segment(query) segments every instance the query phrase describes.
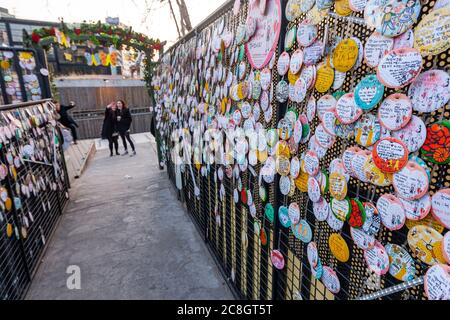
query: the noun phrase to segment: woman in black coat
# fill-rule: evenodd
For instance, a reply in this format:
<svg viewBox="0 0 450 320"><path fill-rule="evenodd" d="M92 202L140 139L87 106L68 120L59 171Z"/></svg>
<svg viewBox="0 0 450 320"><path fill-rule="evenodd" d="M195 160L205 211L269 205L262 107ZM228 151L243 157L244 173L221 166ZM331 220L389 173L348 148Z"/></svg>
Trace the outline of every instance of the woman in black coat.
<svg viewBox="0 0 450 320"><path fill-rule="evenodd" d="M130 111L123 100L118 100L116 104L117 104L117 123L118 131L122 139L123 144L125 151L123 155L128 155L127 144L127 140L130 145L132 150L132 156L136 154L135 146L130 136L130 128L132 121L132 117Z"/></svg>
<svg viewBox="0 0 450 320"><path fill-rule="evenodd" d="M118 146L118 139L119 135L118 131L117 114L117 107L115 103L111 103L106 107L105 114L102 131L102 139L108 139L109 142L110 156L114 156L113 147L114 147L116 155L119 155Z"/></svg>

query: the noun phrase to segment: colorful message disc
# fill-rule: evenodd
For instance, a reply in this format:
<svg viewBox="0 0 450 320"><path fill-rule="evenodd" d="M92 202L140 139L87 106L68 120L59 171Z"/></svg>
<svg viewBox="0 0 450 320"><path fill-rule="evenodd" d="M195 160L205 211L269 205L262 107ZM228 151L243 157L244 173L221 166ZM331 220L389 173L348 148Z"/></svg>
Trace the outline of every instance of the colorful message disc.
<svg viewBox="0 0 450 320"><path fill-rule="evenodd" d="M320 186L316 179L313 177L309 177L308 182L308 195L311 201L313 202L317 202L320 200L321 196L321 191Z"/></svg>
<svg viewBox="0 0 450 320"><path fill-rule="evenodd" d="M405 95L400 93L396 93L387 97L382 103L378 111L378 115L379 119L381 125L387 129L392 131L399 130L407 125L411 118L412 114L412 103L410 99Z"/></svg>
<svg viewBox="0 0 450 320"><path fill-rule="evenodd" d="M342 87L345 81L347 73L336 71L338 70L335 70L334 75L334 79L332 87L333 90L337 90Z"/></svg>
<svg viewBox="0 0 450 320"><path fill-rule="evenodd" d="M399 35L411 28L412 25L417 22L421 9L421 5L419 0L388 0L380 3L379 6L375 12L375 24L377 31L386 36L390 37L394 37Z"/></svg>
<svg viewBox="0 0 450 320"><path fill-rule="evenodd" d="M327 111L323 113L322 117L322 121L323 129L330 135L334 136L336 135L335 131L336 127L336 117L335 113L330 111ZM316 130L316 136L317 134L317 128Z"/></svg>
<svg viewBox="0 0 450 320"><path fill-rule="evenodd" d="M426 139L427 133L426 127L424 123L421 118L413 115L411 119L407 125L403 128L399 130L392 132L392 137L396 138L404 142L408 149L410 153L417 151L421 148L424 143Z"/></svg>
<svg viewBox="0 0 450 320"><path fill-rule="evenodd" d="M362 109L358 108L355 101L354 92L343 95L337 102L336 105L336 109L335 111L337 119L343 124L347 124L354 123L363 113Z"/></svg>
<svg viewBox="0 0 450 320"><path fill-rule="evenodd" d="M341 220L336 217L334 213L330 213L328 216L327 220L326 220L328 224L330 227L331 228L336 231L340 231L343 227L344 225L344 221Z"/></svg>
<svg viewBox="0 0 450 320"><path fill-rule="evenodd" d="M352 199L350 200L351 206L351 211L347 219L350 226L354 228L360 228L364 225L366 218L365 210L363 204L357 199Z"/></svg>
<svg viewBox="0 0 450 320"><path fill-rule="evenodd" d="M283 227L288 228L291 226L291 222L289 218L288 209L288 208L284 206L280 206L278 212L278 217L280 222Z"/></svg>
<svg viewBox="0 0 450 320"><path fill-rule="evenodd" d="M432 162L436 164L446 164L450 162L450 122L444 121L431 124L427 129L427 136L425 141L421 149L421 154L424 159Z"/></svg>
<svg viewBox="0 0 450 320"><path fill-rule="evenodd" d="M322 65L318 67L317 72L316 80L315 84L315 88L318 92L323 93L328 91L331 87L333 83L334 79L334 72L333 68L332 68L326 64L322 64Z"/></svg>
<svg viewBox="0 0 450 320"><path fill-rule="evenodd" d="M436 55L446 51L450 48L450 43L448 40L448 35L450 31L450 25L448 22L450 18L450 8L448 5L444 8L431 10L427 15L423 17L415 29L414 48L418 49L423 56Z"/></svg>
<svg viewBox="0 0 450 320"><path fill-rule="evenodd" d="M311 89L314 86L316 79L317 74L315 65L310 65L312 66L303 66L301 70L300 77L302 79L303 79L307 87L307 89Z"/></svg>
<svg viewBox="0 0 450 320"><path fill-rule="evenodd" d="M283 103L287 101L289 94L289 86L287 82L283 80L282 80L277 84L276 89L276 98L279 103Z"/></svg>
<svg viewBox="0 0 450 320"><path fill-rule="evenodd" d="M398 280L403 281L410 281L414 279L416 270L414 260L406 250L398 245L389 243L385 247L386 251L388 254L390 263L389 268L389 274Z"/></svg>
<svg viewBox="0 0 450 320"><path fill-rule="evenodd" d="M418 50L407 48L401 48L399 49L395 49L387 53L380 61L377 68L377 76L381 83L390 88L399 89L411 83L419 74L422 68L422 58Z"/></svg>
<svg viewBox="0 0 450 320"><path fill-rule="evenodd" d="M299 72L303 62L303 52L301 49L297 49L292 55L291 57L289 66L290 70L293 74L297 74Z"/></svg>
<svg viewBox="0 0 450 320"><path fill-rule="evenodd" d="M438 264L431 267L427 272L424 277L424 284L425 292L429 300L450 300L450 266L442 264Z"/></svg>
<svg viewBox="0 0 450 320"><path fill-rule="evenodd" d="M429 180L427 175L424 169L414 161L409 161L406 166L402 168L402 170L393 174L393 184L394 188L399 196L404 199L409 200L415 200L420 198L425 195L428 191L429 184Z"/></svg>
<svg viewBox="0 0 450 320"><path fill-rule="evenodd" d="M278 59L277 68L278 73L280 76L284 76L288 72L290 63L290 58L289 53L287 53L286 51L282 53Z"/></svg>
<svg viewBox="0 0 450 320"><path fill-rule="evenodd" d="M375 143L380 139L381 133L381 127L377 117L375 115L368 113L362 115L360 119L356 122L355 127L355 139L358 144L365 147L369 147Z"/></svg>
<svg viewBox="0 0 450 320"><path fill-rule="evenodd" d="M378 275L383 275L387 273L389 269L389 257L384 246L380 242L376 241L373 247L364 251L364 257L366 261L368 268L373 272Z"/></svg>
<svg viewBox="0 0 450 320"><path fill-rule="evenodd" d="M331 147L334 143L335 142L335 138L334 136L330 134L325 130L323 125L319 124L316 129L315 136L316 142L323 148L327 149Z"/></svg>
<svg viewBox="0 0 450 320"><path fill-rule="evenodd" d="M307 247L307 253L308 261L311 267L316 267L318 263L319 259L319 256L317 246L315 242L310 242Z"/></svg>
<svg viewBox="0 0 450 320"><path fill-rule="evenodd" d="M425 263L429 265L433 265L439 262L436 257L433 251L434 246L438 243L442 241L443 237L439 232L432 228L428 226L422 225L416 225L410 229L407 236L407 240L411 250L415 256Z"/></svg>
<svg viewBox="0 0 450 320"><path fill-rule="evenodd" d="M409 29L409 30L402 34L394 38L394 44L393 49L404 48L413 48L414 42L414 33L412 29Z"/></svg>
<svg viewBox="0 0 450 320"><path fill-rule="evenodd" d="M372 153L373 158L376 165L379 168L384 172L391 173L398 172L407 164L408 160L408 150L405 144L401 141L397 139L390 137L392 138L385 138L378 141L374 146Z"/></svg>
<svg viewBox="0 0 450 320"><path fill-rule="evenodd" d="M317 115L322 122L323 114L328 111L330 112L334 112L336 106L337 100L331 95L328 94L323 96L317 101Z"/></svg>
<svg viewBox="0 0 450 320"><path fill-rule="evenodd" d="M428 215L431 210L431 198L429 194L425 194L422 198L415 200L408 200L401 198L399 199L402 203L405 210L405 214L408 220L418 221L424 219Z"/></svg>
<svg viewBox="0 0 450 320"><path fill-rule="evenodd" d="M316 112L316 107L317 103L315 98L311 95L307 103L307 108L306 115L309 122L310 120L310 122L314 119Z"/></svg>
<svg viewBox="0 0 450 320"><path fill-rule="evenodd" d="M326 221L330 213L330 209L329 204L323 197L321 197L318 202L313 203L313 211L315 216L318 221Z"/></svg>
<svg viewBox="0 0 450 320"><path fill-rule="evenodd" d="M308 66L316 64L319 61L323 54L324 49L324 45L322 41L320 39L316 39L310 46L304 48L304 54L303 63Z"/></svg>
<svg viewBox="0 0 450 320"><path fill-rule="evenodd" d="M432 213L435 218L443 225L448 229L450 229L450 189L442 189L435 193L432 198Z"/></svg>
<svg viewBox="0 0 450 320"><path fill-rule="evenodd" d="M358 107L364 110L370 110L376 106L382 98L384 94L384 87L378 80L375 74L369 75L363 78L358 84L355 89L355 101Z"/></svg>
<svg viewBox="0 0 450 320"><path fill-rule="evenodd" d="M371 248L375 245L376 240L374 236L367 233L363 230L358 228L354 228L352 226L350 230L351 236L352 238L357 247L364 250L367 250Z"/></svg>
<svg viewBox="0 0 450 320"><path fill-rule="evenodd" d="M282 16L280 0L275 0L273 1L268 1L264 13L262 13L258 6L249 6L248 16L252 18L256 22L257 28L256 32L245 45L247 56L250 63L253 68L258 70L264 68L270 61L277 46L281 28L281 20Z"/></svg>
<svg viewBox="0 0 450 320"><path fill-rule="evenodd" d="M283 256L279 250L272 250L271 253L271 261L275 268L281 270L284 268L285 264L285 260Z"/></svg>
<svg viewBox="0 0 450 320"><path fill-rule="evenodd" d="M363 226L362 225L362 230L368 234L373 236L377 235L381 227L381 219L378 213L378 211L376 207L373 203L369 202L365 202L363 203L365 214L366 212L366 219Z"/></svg>
<svg viewBox="0 0 450 320"><path fill-rule="evenodd" d="M393 195L389 194L384 194L378 199L376 207L378 211L381 218L381 221L386 228L393 231L401 229L405 225L406 217L403 205L399 199Z"/></svg>
<svg viewBox="0 0 450 320"><path fill-rule="evenodd" d="M362 150L358 152L357 152L353 157L351 165L352 167L352 172L354 176L355 177L363 182L368 182L368 180L365 171L366 171L365 167L368 160L371 156L371 152L367 150Z"/></svg>
<svg viewBox="0 0 450 320"><path fill-rule="evenodd" d="M343 237L340 234L332 233L328 241L330 250L337 260L344 263L348 261L350 256L350 252L347 244Z"/></svg>
<svg viewBox="0 0 450 320"><path fill-rule="evenodd" d="M447 103L450 98L450 75L446 72L442 70L429 70L420 74L414 81L409 88L408 95L412 102L413 108L415 111L427 113L433 112L443 107Z"/></svg>
<svg viewBox="0 0 450 320"><path fill-rule="evenodd" d="M381 58L388 52L393 49L394 41L393 39L382 35L376 31L367 39L364 49L364 56L366 64L374 69L379 63Z"/></svg>
<svg viewBox="0 0 450 320"><path fill-rule="evenodd" d="M367 4L367 1L369 0L349 0L349 5L352 11L353 10L355 12L360 12L364 11L364 9Z"/></svg>
<svg viewBox="0 0 450 320"><path fill-rule="evenodd" d="M338 200L344 200L347 194L347 181L344 175L341 174L337 172L333 172L330 174L329 181L329 190L332 197Z"/></svg>
<svg viewBox="0 0 450 320"><path fill-rule="evenodd" d="M265 207L265 215L267 219L268 219L270 223L273 223L274 221L274 209L272 205L273 204L267 203Z"/></svg>
<svg viewBox="0 0 450 320"><path fill-rule="evenodd" d="M302 170L301 169L299 175L295 180L295 184L296 186L299 190L300 191L305 193L308 192L308 183L309 175L305 172Z"/></svg>
<svg viewBox="0 0 450 320"><path fill-rule="evenodd" d="M323 266L323 273L321 279L322 282L327 289L331 292L335 294L339 293L340 289L340 282L338 277L335 271L329 267L327 266Z"/></svg>
<svg viewBox="0 0 450 320"><path fill-rule="evenodd" d="M286 33L285 37L285 41L284 46L286 51L290 51L293 47L295 43L296 36L297 30L295 26L293 28L289 29Z"/></svg>
<svg viewBox="0 0 450 320"><path fill-rule="evenodd" d="M332 198L331 200L330 207L335 217L341 221L346 221L348 216L351 212L351 203L349 199L347 198L340 200Z"/></svg>
<svg viewBox="0 0 450 320"><path fill-rule="evenodd" d="M289 220L290 218L291 223L295 225L299 223L300 219L300 209L297 203L295 202L294 202L290 204L288 210Z"/></svg>
<svg viewBox="0 0 450 320"><path fill-rule="evenodd" d="M300 46L307 47L311 45L316 39L318 35L318 27L309 20L305 18L299 25L297 31L297 42L298 42Z"/></svg>
<svg viewBox="0 0 450 320"><path fill-rule="evenodd" d="M333 55L333 64L336 70L342 72L346 72L350 70L355 64L357 60L358 56L358 46L354 39L346 39L341 41L340 41L334 50Z"/></svg>
<svg viewBox="0 0 450 320"><path fill-rule="evenodd" d="M306 153L304 158L303 161L303 168L305 172L311 176L314 176L318 173L319 169L319 160L317 156L316 152L315 152L311 150Z"/></svg>
<svg viewBox="0 0 450 320"><path fill-rule="evenodd" d="M312 239L312 230L310 226L307 221L302 219L298 224L293 227L294 231L294 235L300 240L305 243L310 243Z"/></svg>

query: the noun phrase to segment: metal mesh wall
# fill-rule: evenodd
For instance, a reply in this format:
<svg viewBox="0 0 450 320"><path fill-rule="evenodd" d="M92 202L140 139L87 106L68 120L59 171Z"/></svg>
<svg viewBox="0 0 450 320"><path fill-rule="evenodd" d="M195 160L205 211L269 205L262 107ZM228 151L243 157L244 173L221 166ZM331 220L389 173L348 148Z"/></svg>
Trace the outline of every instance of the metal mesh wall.
<svg viewBox="0 0 450 320"><path fill-rule="evenodd" d="M251 191L257 211L255 219L250 215L248 207L240 200L236 204L233 195L239 184L236 179L224 176L223 183L225 190L224 198L220 199L220 183L217 179L218 164L208 165L208 172L205 176L192 164L193 176L186 165L183 175L183 192L188 212L192 216L223 271L240 298L251 299L355 299L402 283L388 274L381 277L380 287L372 286L374 275L367 267L362 251L353 244L348 224L339 232L349 245L350 259L345 263L338 262L329 249L328 240L333 231L326 222L318 222L313 213L312 204L307 195L297 189L292 197L281 195L278 190L278 178L271 184L261 182L268 192L268 201L274 205L276 222L270 223L264 215L265 202L261 201L257 187L261 164L255 165L256 177L248 169L241 177L241 185ZM279 206L286 206L295 201L299 205L302 218L310 224L322 263L333 268L340 279L341 291L334 296L323 284L312 276L306 253L307 245L294 237L291 229L279 225L277 215ZM330 43L333 39L357 36L363 43L374 32L364 24L361 13L353 13L350 18L336 16L333 6L328 16L323 19L319 26L319 39L327 38ZM232 13L233 1L229 1L190 34L170 49L166 55L170 56L177 52L180 46L206 36L222 18L232 31L236 32L238 25L246 20L248 1L242 1L240 12L236 17ZM358 197L362 201L370 200L375 203L380 195L394 192L392 187L381 188L350 178L348 195L352 198ZM274 98L271 102L274 111L272 120L266 124L261 113L260 121L267 128L275 128L288 108L297 110L299 114L306 112L306 103L311 94L318 100L322 95L311 89L302 103L288 102L280 105ZM430 194L450 186L450 165L438 166L427 162L432 171ZM361 79L375 71L363 62L360 67L347 73L344 84L340 90L351 92ZM328 168L331 160L342 156L343 150L357 143L352 139L346 140L339 138L320 162L321 168ZM392 232L383 227L376 239L384 243L390 242L407 247L406 236L409 230L406 225L400 231ZM382 294L384 299L425 299L423 284L405 288L396 293ZM450 55L448 51L436 56L424 57L424 70L438 68L447 70ZM282 1L282 28L278 47L276 51L276 61L283 50L285 32L305 18L305 13L293 22L287 22L284 16L286 1ZM449 105L439 111L429 114L414 113L423 119L426 125L450 117ZM279 249L285 258L286 264L283 270L277 270L271 265L270 254L271 249ZM254 221L259 221L267 234L268 245L262 245L258 234L254 232ZM421 278L428 267L414 257L416 264L416 277ZM435 2L426 0L422 2L422 16L431 10ZM229 53L226 49L221 63L233 70L236 66L229 60ZM174 165L167 154L168 175L173 179ZM272 70L272 80L274 87L280 79L274 66ZM298 155L307 150L307 144L299 144ZM311 125L312 132L320 122L317 116ZM252 68L245 57L247 76ZM195 186L200 187L200 197L195 196ZM386 89L384 98L396 90ZM329 201L329 194L324 194L325 198ZM180 90L179 95L187 94Z"/></svg>
<svg viewBox="0 0 450 320"><path fill-rule="evenodd" d="M57 224L59 218L68 201L68 191L69 185L61 143L60 133L49 122L53 107L46 101L29 104L0 107L2 117L0 127L8 126L13 134L10 138L4 137L0 151L0 163L9 171L5 178L1 182L1 186L7 193L12 205L9 211L6 201L2 200L1 209L1 217L0 254L1 258L0 269L0 299L19 299L23 297L38 266L49 239ZM36 157L31 159L23 157L23 147L35 143ZM16 163L12 164L7 160L10 153L21 159ZM55 147L52 141L59 141ZM10 227L12 232L8 233ZM10 120L14 118L16 122Z"/></svg>

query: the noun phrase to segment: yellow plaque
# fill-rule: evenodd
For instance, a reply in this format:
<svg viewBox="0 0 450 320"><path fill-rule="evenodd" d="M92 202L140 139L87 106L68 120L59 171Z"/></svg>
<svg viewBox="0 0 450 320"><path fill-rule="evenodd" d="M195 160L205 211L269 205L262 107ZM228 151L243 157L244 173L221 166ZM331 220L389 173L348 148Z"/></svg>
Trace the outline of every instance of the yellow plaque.
<svg viewBox="0 0 450 320"><path fill-rule="evenodd" d="M416 221L411 220L407 220L406 223L407 228L410 229L418 225L421 225L428 226L434 229L440 233L442 233L445 229L443 225L441 224L436 220L434 218L431 213L424 218L424 219Z"/></svg>
<svg viewBox="0 0 450 320"><path fill-rule="evenodd" d="M438 262L442 264L446 264L446 262L445 258L443 254L443 248L442 250L443 241L438 241L433 247L433 253L435 258Z"/></svg>
<svg viewBox="0 0 450 320"><path fill-rule="evenodd" d="M8 197L8 199L7 197L4 203L6 210L9 211L12 209L12 202L11 198Z"/></svg>
<svg viewBox="0 0 450 320"><path fill-rule="evenodd" d="M424 16L414 30L414 48L418 49L422 56L435 55L440 54L450 48L450 43L449 39L450 31L450 7L445 7L437 10L432 10L428 15Z"/></svg>
<svg viewBox="0 0 450 320"><path fill-rule="evenodd" d="M329 238L329 246L332 253L336 258L338 261L342 262L346 262L349 260L350 254L348 246L346 242L340 234L332 234Z"/></svg>
<svg viewBox="0 0 450 320"><path fill-rule="evenodd" d="M306 193L308 190L308 183L309 175L303 171L301 170L299 175L295 180L295 184L298 189L302 192Z"/></svg>
<svg viewBox="0 0 450 320"><path fill-rule="evenodd" d="M329 66L324 64L317 69L317 75L316 79L315 88L319 93L323 93L328 91L331 87L333 83L334 79L334 70Z"/></svg>
<svg viewBox="0 0 450 320"><path fill-rule="evenodd" d="M11 237L13 233L13 229L12 224L8 223L7 226L6 230L7 234L8 239L9 238Z"/></svg>
<svg viewBox="0 0 450 320"><path fill-rule="evenodd" d="M298 74L293 74L290 69L288 72L288 80L291 85L294 85L300 76L300 72L296 73Z"/></svg>
<svg viewBox="0 0 450 320"><path fill-rule="evenodd" d="M354 39L344 39L338 44L334 50L333 55L333 64L336 70L342 72L346 72L350 70L355 64L357 60L358 56L358 46Z"/></svg>
<svg viewBox="0 0 450 320"><path fill-rule="evenodd" d="M336 172L332 172L330 175L329 180L329 189L330 193L333 197L334 198L338 200L344 200L347 194L347 182L345 176L340 173Z"/></svg>
<svg viewBox="0 0 450 320"><path fill-rule="evenodd" d="M336 0L335 3L335 10L338 15L343 16L348 16L353 12L349 4L349 0Z"/></svg>

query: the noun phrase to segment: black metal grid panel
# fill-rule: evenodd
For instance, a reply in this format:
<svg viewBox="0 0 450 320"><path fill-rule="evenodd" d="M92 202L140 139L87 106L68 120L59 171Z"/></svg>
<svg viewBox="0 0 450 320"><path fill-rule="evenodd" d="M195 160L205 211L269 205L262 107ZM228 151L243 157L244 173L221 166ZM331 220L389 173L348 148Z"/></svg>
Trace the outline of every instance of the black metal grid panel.
<svg viewBox="0 0 450 320"><path fill-rule="evenodd" d="M60 131L53 127L37 108L38 105L49 109L51 114L52 106L44 102L37 102L33 104L29 104L7 107L0 110L2 115L1 126L9 125L7 114L22 122L22 129L13 131L14 135L3 144L0 153L0 161L8 167L9 173L0 184L6 189L13 204L10 211L2 204L2 215L0 243L2 258L0 269L2 281L0 288L1 299L19 299L23 297L37 268L48 241L68 200L68 191L69 185L62 147L60 144L55 146L52 141L60 140ZM11 166L7 160L7 153L19 155L21 148L33 140L38 145L41 141L43 148L35 148L35 150L42 150L42 156L37 157L36 161L21 161L20 165ZM28 197L21 188L28 183L32 180L36 193L31 192ZM31 115L41 120L39 129L31 125ZM6 223L12 224L13 234L8 238L6 230ZM52 165L56 163L58 170ZM18 136L16 132L22 133Z"/></svg>
<svg viewBox="0 0 450 320"><path fill-rule="evenodd" d="M196 184L201 190L200 200L194 196L194 184L187 166L183 175L183 191L188 210L201 231L228 278L240 297L250 299L353 299L380 289L389 287L401 283L388 275L382 276L379 288L371 287L373 276L367 269L363 256L363 251L354 246L347 225L339 233L343 236L350 248L350 260L346 263L340 263L333 256L328 247L328 238L333 232L326 222L316 222L307 194L296 191L292 197L279 195L277 178L271 185L261 182L268 192L268 202L273 203L276 214L280 205L287 206L295 200L301 208L301 218L307 220L313 231L313 239L318 245L319 253L322 263L332 267L336 271L341 283L341 290L337 296L328 291L320 281L313 278L306 256L306 245L294 237L290 229L286 229L279 225L276 218L273 225L264 216L264 206L258 194L258 178L247 172L241 176L241 184L253 191L253 199L257 209L256 218L251 217L247 206L242 203L239 195L239 200L236 204L233 199L233 194L238 185L237 179L224 177L222 182L218 181L216 174L219 165L211 166L207 177L200 177L200 173L193 164L194 177ZM319 31L319 38L328 40L329 45L338 37L344 38L356 36L364 43L373 31L353 19L329 15L321 21ZM175 53L180 46L203 36L221 19L225 19L231 30L236 31L238 25L246 20L247 0L242 3L240 13L235 18L231 13L232 1L230 1L193 32L170 49L168 54ZM381 194L392 192L392 188L376 188L351 178L348 195L359 199L376 201ZM288 108L293 108L303 114L306 110L306 102L311 94L317 99L322 95L315 91L309 92L304 103L297 103L278 104L272 100L274 115L271 122L265 125L266 128L275 128L277 123L284 115ZM449 166L437 166L427 163L432 169L431 194L441 188L450 186ZM373 70L363 63L360 67L348 73L344 84L341 89L347 92L351 91L365 74L373 73ZM343 151L351 145L356 145L355 141L339 139L321 161L321 167L327 169L331 160L342 155ZM408 249L406 242L407 226L398 232L393 233L383 228L378 237L379 241L399 244ZM449 51L438 56L424 58L424 71L436 67L448 70ZM388 299L424 299L423 286L418 286L384 297ZM271 249L279 249L285 257L286 267L282 270L274 269L270 261L270 253ZM427 124L449 118L450 107L446 106L444 110L427 115L419 114ZM298 20L289 23L283 18L280 40L276 53L276 59L282 50L285 31L305 18L303 14ZM267 246L262 246L258 234L254 234L254 221L260 221L262 226L266 230L269 241ZM236 67L229 59L229 51L226 50L221 63L234 71ZM422 1L422 15L426 14L434 6L434 1ZM423 275L427 268L423 263L416 262L417 276ZM275 68L271 71L274 86L280 80ZM182 60L175 63L194 64L197 68L197 61ZM222 183L225 189L225 196L221 200L219 193ZM248 239L248 246L243 246L243 229ZM306 150L306 145L299 145L298 155ZM320 121L316 118L311 127L313 132ZM253 168L259 176L260 164ZM361 18L363 14L353 13L352 17ZM385 97L395 91L386 89ZM245 59L247 63L247 75L251 68ZM283 14L286 3L282 0ZM188 93L181 90L180 95ZM324 197L329 201L329 194ZM169 161L168 167L174 165Z"/></svg>
<svg viewBox="0 0 450 320"><path fill-rule="evenodd" d="M355 246L351 237L348 224L339 232L350 247L350 260L345 263L338 262L329 250L328 243L328 237L334 232L326 222L317 222L314 216L311 203L306 195L297 190L293 198L279 197L280 205L288 205L292 202L297 202L301 208L308 208L300 214L310 225L313 231L313 240L317 243L322 264L330 266L336 271L341 283L341 291L335 296L325 288L322 283L312 277L310 267L306 257L306 245L294 237L290 229L281 228L282 232L281 240L282 252L287 259L288 268L287 274L282 276L276 284L281 287L277 290L280 299L292 299L295 293L305 299L353 299L402 283L389 275L382 276L378 287L372 286L376 280L373 274L367 269L362 250ZM359 38L363 44L373 31L364 25L344 17L328 16L321 22L319 30L319 38L324 39L327 31L329 42L339 37L344 38L355 36ZM383 188L373 186L355 179L351 177L347 193L350 198L358 198L362 201L371 201L376 204L377 198L385 193L394 193L392 186ZM448 188L450 184L449 165L437 166L430 162L426 164L432 169L432 179L430 185L430 195L442 188ZM408 248L406 236L409 230L407 226L396 232L392 232L383 227L377 239L383 243L395 243L407 249L414 258L414 254ZM341 156L347 147L358 144L353 140L346 140L339 138L321 161L321 168L327 168L332 160ZM363 62L361 66L355 70L348 72L344 84L341 89L345 92L350 92L364 76L375 71ZM418 286L384 297L386 299L425 299L423 286ZM448 70L447 58L450 53L448 49L446 53L436 56L424 57L424 71L436 67ZM448 104L444 109L427 115L415 112L427 124L449 118L450 112ZM416 259L416 276L423 276L428 266ZM434 1L422 1L422 15L427 14L434 5ZM299 104L290 103L289 107L293 107L300 113L306 112L307 97L303 103ZM305 14L295 21L288 24L289 29L304 19ZM384 98L397 91L386 88ZM319 123L317 116L311 128L313 132ZM352 13L352 17L363 18L362 13ZM323 95L313 90L314 97L318 99ZM307 149L305 145L300 145L299 154ZM329 194L325 194L326 201L330 200ZM407 86L401 92L407 92ZM334 93L330 90L326 94Z"/></svg>

